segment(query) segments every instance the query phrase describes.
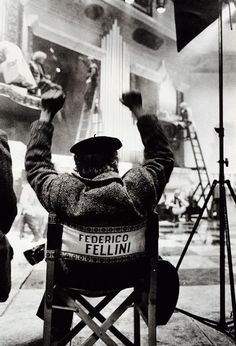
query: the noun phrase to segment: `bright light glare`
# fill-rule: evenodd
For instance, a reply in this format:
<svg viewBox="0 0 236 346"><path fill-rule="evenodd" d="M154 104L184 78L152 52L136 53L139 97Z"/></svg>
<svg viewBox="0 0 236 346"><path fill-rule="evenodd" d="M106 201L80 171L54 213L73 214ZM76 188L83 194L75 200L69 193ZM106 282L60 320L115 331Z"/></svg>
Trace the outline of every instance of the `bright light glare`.
<svg viewBox="0 0 236 346"><path fill-rule="evenodd" d="M136 1L134 0L125 0L126 3L130 5L134 3Z"/></svg>
<svg viewBox="0 0 236 346"><path fill-rule="evenodd" d="M159 14L163 14L166 10L166 8L164 7L157 7L157 13Z"/></svg>
<svg viewBox="0 0 236 346"><path fill-rule="evenodd" d="M156 3L156 10L158 14L163 14L166 10L166 6L165 6L167 1L165 0L157 0Z"/></svg>

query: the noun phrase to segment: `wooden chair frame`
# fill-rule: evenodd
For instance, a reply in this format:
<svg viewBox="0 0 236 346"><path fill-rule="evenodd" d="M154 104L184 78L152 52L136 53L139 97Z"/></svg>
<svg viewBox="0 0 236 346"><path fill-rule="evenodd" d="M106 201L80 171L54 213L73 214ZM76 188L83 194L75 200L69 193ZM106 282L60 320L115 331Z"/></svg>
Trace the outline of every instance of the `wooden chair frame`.
<svg viewBox="0 0 236 346"><path fill-rule="evenodd" d="M93 333L80 346L88 346L93 345L100 338L106 345L113 346L119 345L106 333L108 330L126 346L141 346L140 323L140 317L143 318L148 327L148 346L152 346L156 345L156 305L157 287L158 243L158 218L156 214L153 214L148 223L148 250L150 258L150 283L148 297L148 319L143 315L138 303L138 299L140 292L139 287L134 287L132 292L126 298L112 313L107 319L99 312L115 298L120 291L112 292L104 292L104 298L94 307L84 296L84 291L79 290L72 290L69 288L63 288L59 287L54 291L55 256L46 256L47 267L46 280L46 290L44 308L44 321L43 346L61 346L65 345L69 342L87 325ZM80 317L81 321L75 326L59 341L55 342L51 342L52 309L71 310ZM126 336L113 326L113 325L131 305L134 310L134 342L130 341ZM64 304L64 306L54 305L53 300L54 295L57 295ZM102 325L98 325L92 318L96 318Z"/></svg>

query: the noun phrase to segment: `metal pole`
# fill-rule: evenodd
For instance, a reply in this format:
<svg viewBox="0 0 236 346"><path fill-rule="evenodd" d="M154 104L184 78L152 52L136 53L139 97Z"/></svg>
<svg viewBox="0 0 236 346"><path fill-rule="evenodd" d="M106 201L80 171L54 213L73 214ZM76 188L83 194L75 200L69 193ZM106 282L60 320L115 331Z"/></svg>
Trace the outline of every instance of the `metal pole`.
<svg viewBox="0 0 236 346"><path fill-rule="evenodd" d="M219 185L220 191L219 195L220 199L219 209L220 219L220 318L219 325L220 329L225 329L226 325L225 318L225 221L224 202L225 198L224 177L224 136L223 113L223 36L222 13L222 0L219 0L218 4L219 6L218 34L219 58L219 127L217 131L219 136Z"/></svg>

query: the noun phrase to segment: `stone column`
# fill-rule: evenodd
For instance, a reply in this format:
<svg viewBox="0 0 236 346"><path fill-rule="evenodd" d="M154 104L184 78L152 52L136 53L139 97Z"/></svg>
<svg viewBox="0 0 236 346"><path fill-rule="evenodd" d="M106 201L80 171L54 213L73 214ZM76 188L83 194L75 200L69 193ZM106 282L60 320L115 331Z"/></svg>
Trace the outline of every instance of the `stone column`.
<svg viewBox="0 0 236 346"><path fill-rule="evenodd" d="M1 39L10 41L16 44L20 47L21 47L22 32L22 18L23 8L19 0L1 0L0 5L0 12L1 34Z"/></svg>
<svg viewBox="0 0 236 346"><path fill-rule="evenodd" d="M7 12L8 14L7 7L7 0L1 0L0 3L0 41L5 40L6 40L7 36Z"/></svg>

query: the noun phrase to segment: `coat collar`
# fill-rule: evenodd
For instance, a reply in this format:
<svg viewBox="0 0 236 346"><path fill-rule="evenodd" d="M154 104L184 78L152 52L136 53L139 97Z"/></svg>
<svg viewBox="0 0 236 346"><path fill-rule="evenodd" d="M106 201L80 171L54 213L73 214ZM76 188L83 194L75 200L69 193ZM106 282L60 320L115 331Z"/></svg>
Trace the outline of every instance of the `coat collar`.
<svg viewBox="0 0 236 346"><path fill-rule="evenodd" d="M121 184L122 185L124 185L123 181L117 172L110 171L110 172L103 173L99 175L92 179L89 179L81 176L76 172L74 171L73 170L72 175L76 177L82 182L86 185L90 187L95 187L93 188L104 186L109 184L112 182L117 182Z"/></svg>

